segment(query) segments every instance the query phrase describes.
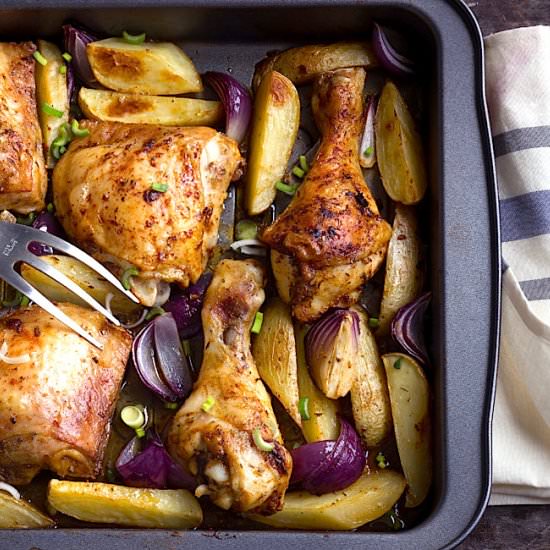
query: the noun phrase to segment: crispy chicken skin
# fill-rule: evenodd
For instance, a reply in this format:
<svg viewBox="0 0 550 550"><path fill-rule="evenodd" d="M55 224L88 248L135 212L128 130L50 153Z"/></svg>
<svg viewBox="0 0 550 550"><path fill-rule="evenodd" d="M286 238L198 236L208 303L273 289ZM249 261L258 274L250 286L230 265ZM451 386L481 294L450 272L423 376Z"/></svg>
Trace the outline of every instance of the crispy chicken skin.
<svg viewBox="0 0 550 550"><path fill-rule="evenodd" d="M260 513L269 514L281 509L285 492L288 486L292 466L290 454L283 445L269 396L260 378L250 350L250 330L256 313L264 300L264 270L253 260L241 261L225 260L218 264L203 304L202 318L205 335L204 356L199 378L192 393L175 417L168 432L167 445L171 454L192 472L202 484L197 489L197 495L208 494L214 503L223 508L242 512L252 510ZM272 452L261 451L254 442L253 433L258 428L264 440L274 444ZM213 407L205 412L202 407L209 397L215 401Z"/></svg>
<svg viewBox="0 0 550 550"><path fill-rule="evenodd" d="M24 214L43 208L47 184L47 178L42 147L42 137L37 114L34 72L35 62L32 55L36 48L32 41L23 43L0 43L0 209L10 209Z"/></svg>
<svg viewBox="0 0 550 550"><path fill-rule="evenodd" d="M216 243L219 221L227 189L242 160L236 142L211 128L201 127L176 127L84 121L81 125L91 130L88 137L74 140L55 168L53 176L54 201L58 217L68 234L81 246L101 261L118 265L122 270L133 265L140 271L140 280L177 282L184 286L196 281L205 268L209 255ZM137 293L144 305L153 305L155 297ZM166 185L166 192L152 190L152 184Z"/></svg>
<svg viewBox="0 0 550 550"><path fill-rule="evenodd" d="M358 298L359 289L375 272L383 262L391 234L391 227L380 215L376 204L364 179L359 163L358 148L363 122L364 101L362 95L365 78L364 68L336 70L322 75L315 81L312 102L313 113L322 137L321 145L310 170L289 206L275 222L261 233L261 239L278 252L273 259L280 264L274 267L276 277L288 277L288 282L278 280L278 286L286 285L295 317L305 322L314 320L331 307L352 305Z"/></svg>
<svg viewBox="0 0 550 550"><path fill-rule="evenodd" d="M59 304L61 309L80 324L104 345L103 351L98 350L37 306L16 311L0 320L0 347L5 357L0 359L0 480L17 485L28 484L41 469L49 469L61 476L93 479L100 473L104 450L110 430L110 420L113 413L131 344L131 336L124 330L113 326L98 313L75 305ZM11 364L3 359L24 359L26 353L29 360L19 364Z"/></svg>

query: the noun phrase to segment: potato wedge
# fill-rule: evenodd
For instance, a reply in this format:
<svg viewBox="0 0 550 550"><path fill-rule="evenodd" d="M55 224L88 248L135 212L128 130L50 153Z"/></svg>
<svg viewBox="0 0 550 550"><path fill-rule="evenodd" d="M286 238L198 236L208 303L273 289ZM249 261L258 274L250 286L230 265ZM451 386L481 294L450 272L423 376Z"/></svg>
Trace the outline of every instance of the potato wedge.
<svg viewBox="0 0 550 550"><path fill-rule="evenodd" d="M246 185L246 209L250 215L256 215L267 209L273 201L276 195L276 184L284 175L289 158L296 139L300 120L300 103L298 93L291 81L275 71L270 71L265 77L256 94L254 105L254 113L249 151L248 170Z"/></svg>
<svg viewBox="0 0 550 550"><path fill-rule="evenodd" d="M299 393L300 398L308 398L308 404L309 420L302 419L302 431L306 440L308 443L321 440L337 440L340 429L340 423L337 415L338 411L338 407L337 402L326 397L317 387L310 376L305 356L304 339L307 330L302 326L296 326L296 343Z"/></svg>
<svg viewBox="0 0 550 550"><path fill-rule="evenodd" d="M396 439L401 465L408 484L406 499L406 507L416 507L423 502L429 491L432 478L431 434L429 387L422 368L410 357L404 354L395 353L382 356L386 372Z"/></svg>
<svg viewBox="0 0 550 550"><path fill-rule="evenodd" d="M220 102L199 99L156 96L147 96L136 94L126 94L104 90L81 88L78 96L79 106L86 117L94 120L174 126L213 126L221 122L223 115L223 108Z"/></svg>
<svg viewBox="0 0 550 550"><path fill-rule="evenodd" d="M309 82L319 75L323 73L343 68L361 66L368 68L377 66L378 62L370 44L366 42L340 42L327 45L320 44L297 47L286 50L263 60L256 65L253 81L253 87L256 91L265 75L274 70L282 74L298 85Z"/></svg>
<svg viewBox="0 0 550 550"><path fill-rule="evenodd" d="M360 318L360 333L358 345L358 352L355 364L355 378L350 392L353 415L357 431L368 448L378 446L390 434L392 427L391 407L388 392L385 371L379 355L375 339L368 326L368 319L363 309L359 307L354 307Z"/></svg>
<svg viewBox="0 0 550 550"><path fill-rule="evenodd" d="M108 294L113 294L111 308L113 312L129 314L136 312L141 306L132 302L89 268L79 261L69 256L53 255L47 255L40 258L60 271L85 290L100 303L105 304ZM51 300L61 302L70 302L87 307L87 305L75 295L64 287L41 272L26 264L21 265L21 275L36 288Z"/></svg>
<svg viewBox="0 0 550 550"><path fill-rule="evenodd" d="M406 105L397 88L392 82L388 81L383 88L379 101L375 121L375 134L378 165L384 188L390 197L395 201L405 204L414 204L419 202L424 196L427 186L427 178L422 140L416 129L414 121Z"/></svg>
<svg viewBox="0 0 550 550"><path fill-rule="evenodd" d="M0 529L19 529L42 528L54 526L54 521L23 499L16 499L11 495L0 491Z"/></svg>
<svg viewBox="0 0 550 550"><path fill-rule="evenodd" d="M422 247L418 234L417 214L415 208L401 205L396 205L392 236L388 247L383 295L381 301L378 330L377 335L384 336L388 334L391 322L393 318L400 308L413 301L421 293L423 281L423 275L421 267L422 253Z"/></svg>
<svg viewBox="0 0 550 550"><path fill-rule="evenodd" d="M93 42L87 45L87 55L93 72L98 81L105 87L119 92L154 95L168 95L202 91L203 87L199 74L190 58L178 47L174 44L165 42L148 42L140 44L131 44L120 38L110 38L104 40Z"/></svg>
<svg viewBox="0 0 550 550"><path fill-rule="evenodd" d="M44 40L37 40L38 50L46 61L46 66L36 62L35 74L37 95L38 112L47 162L47 168L54 167L56 161L52 155L51 150L52 143L58 136L60 129L69 119L69 103L70 99L68 96L66 75L60 72L60 67L65 67L65 63L57 46ZM46 113L43 107L44 103L62 113L61 117Z"/></svg>
<svg viewBox="0 0 550 550"><path fill-rule="evenodd" d="M304 491L286 493L283 510L269 516L252 515L248 517L254 520L277 528L319 530L349 530L357 528L380 517L392 508L405 489L406 483L402 475L392 470L378 470L374 472L365 471L359 479L351 485L343 490L318 496L312 495Z"/></svg>
<svg viewBox="0 0 550 550"><path fill-rule="evenodd" d="M56 510L83 521L149 528L184 529L197 527L202 522L203 516L198 500L187 490L164 490L129 487L102 483L90 482L61 481L53 479L48 484L48 503Z"/></svg>
<svg viewBox="0 0 550 550"><path fill-rule="evenodd" d="M264 309L262 329L259 334L255 337L252 348L253 356L261 378L296 423L301 426L302 422L298 409L299 394L298 387L296 349L294 329L289 307L278 298L273 298Z"/></svg>

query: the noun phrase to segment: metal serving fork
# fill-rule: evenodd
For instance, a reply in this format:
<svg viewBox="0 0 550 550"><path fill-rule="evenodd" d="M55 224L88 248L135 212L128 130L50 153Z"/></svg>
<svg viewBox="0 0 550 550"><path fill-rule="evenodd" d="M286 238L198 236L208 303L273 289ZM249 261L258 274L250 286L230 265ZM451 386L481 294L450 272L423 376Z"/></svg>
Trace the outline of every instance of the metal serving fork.
<svg viewBox="0 0 550 550"><path fill-rule="evenodd" d="M72 292L114 324L120 327L120 322L103 306L64 274L29 251L29 245L33 242L42 243L71 256L81 261L105 279L118 290L135 303L140 303L133 294L124 288L117 278L92 257L78 248L58 237L43 231L23 225L0 221L0 278L34 302L96 347L102 350L102 345L79 325L30 284L15 270L15 266L21 262L28 264L51 278Z"/></svg>

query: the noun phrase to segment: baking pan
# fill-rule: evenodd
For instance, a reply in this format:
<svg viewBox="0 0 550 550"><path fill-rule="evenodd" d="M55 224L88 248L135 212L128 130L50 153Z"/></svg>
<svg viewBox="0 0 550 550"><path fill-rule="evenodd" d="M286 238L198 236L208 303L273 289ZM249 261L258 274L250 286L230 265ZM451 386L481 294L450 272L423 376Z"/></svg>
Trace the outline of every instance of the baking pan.
<svg viewBox="0 0 550 550"><path fill-rule="evenodd" d="M400 532L301 532L233 529L228 523L223 530L174 531L126 529L61 529L0 532L0 548L13 550L46 549L128 549L222 548L226 550L267 548L315 550L344 548L411 549L451 548L459 543L474 527L486 505L490 486L490 427L498 345L500 266L497 205L491 146L483 88L483 55L480 31L470 10L459 0L245 0L110 0L0 0L0 35L2 40L57 36L64 21L71 18L107 34L118 35L125 29L131 32L146 30L150 37L181 41L200 70L231 70L236 77L249 83L254 63L270 50L313 41L332 41L366 36L374 19L401 29L412 35L421 52L426 73L428 156L431 185L424 223L428 227L431 259L430 284L434 294L432 335L434 366L432 381L434 400L434 485L430 502L416 526Z"/></svg>

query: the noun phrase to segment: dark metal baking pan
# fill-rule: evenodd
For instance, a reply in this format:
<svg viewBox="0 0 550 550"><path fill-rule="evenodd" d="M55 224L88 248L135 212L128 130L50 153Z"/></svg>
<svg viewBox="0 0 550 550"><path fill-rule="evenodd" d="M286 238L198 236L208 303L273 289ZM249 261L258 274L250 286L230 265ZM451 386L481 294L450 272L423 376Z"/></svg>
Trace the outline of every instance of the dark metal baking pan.
<svg viewBox="0 0 550 550"><path fill-rule="evenodd" d="M431 284L434 294L432 336L434 360L433 384L434 402L434 483L431 502L423 518L414 528L394 533L360 532L298 532L255 530L239 531L228 525L224 531L179 531L111 529L62 529L0 532L0 548L13 550L46 549L101 549L222 548L226 550L268 548L332 549L336 547L355 548L429 549L455 546L472 530L487 504L490 482L490 421L492 409L498 339L500 278L498 216L490 137L483 91L483 55L480 31L470 11L459 0L193 0L0 0L0 34L2 40L54 36L66 19L74 19L109 34L146 29L151 37L182 41L201 70L232 70L237 77L249 82L254 63L268 51L288 45L317 41L331 41L365 36L373 19L404 29L422 46L428 85L427 104L429 167L431 186L425 225L430 228Z"/></svg>

